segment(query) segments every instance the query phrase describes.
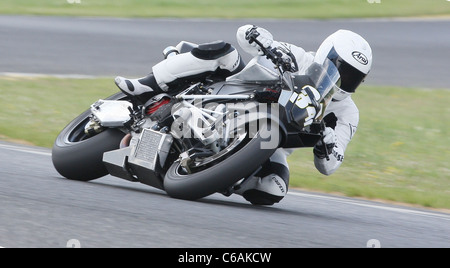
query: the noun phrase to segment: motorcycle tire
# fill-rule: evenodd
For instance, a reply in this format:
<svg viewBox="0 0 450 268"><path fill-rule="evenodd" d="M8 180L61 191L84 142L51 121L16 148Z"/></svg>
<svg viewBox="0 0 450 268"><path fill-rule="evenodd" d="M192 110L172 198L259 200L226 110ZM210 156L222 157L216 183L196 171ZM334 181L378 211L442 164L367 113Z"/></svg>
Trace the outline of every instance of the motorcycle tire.
<svg viewBox="0 0 450 268"><path fill-rule="evenodd" d="M196 200L227 189L241 179L250 175L270 158L277 148L267 149L261 149L261 143L266 141L261 136L267 137L267 135L262 135L258 134L256 137L246 140L246 144L237 151L222 161L217 163L206 169L201 171L189 174L180 174L181 162L177 161L173 163L166 173L164 179L164 189L169 196L180 199L189 200Z"/></svg>
<svg viewBox="0 0 450 268"><path fill-rule="evenodd" d="M119 149L121 139L126 135L118 129L107 129L91 137L84 135L84 127L88 121L91 113L89 108L71 122L60 132L55 141L52 150L52 161L55 168L59 174L68 179L80 181L90 181L104 176L109 173L103 163L103 152ZM107 98L109 100L117 100L126 97L121 93L117 93Z"/></svg>

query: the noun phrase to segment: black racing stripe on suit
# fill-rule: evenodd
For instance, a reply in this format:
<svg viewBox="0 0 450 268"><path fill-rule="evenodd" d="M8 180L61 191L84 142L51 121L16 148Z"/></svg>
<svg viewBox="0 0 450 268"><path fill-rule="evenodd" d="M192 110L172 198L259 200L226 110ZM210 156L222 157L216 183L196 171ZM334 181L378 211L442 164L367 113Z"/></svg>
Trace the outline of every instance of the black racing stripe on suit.
<svg viewBox="0 0 450 268"><path fill-rule="evenodd" d="M202 44L197 47L192 49L191 54L200 59L207 60L214 60L226 55L230 53L236 49L228 43L226 43L222 41L218 41L210 43Z"/></svg>
<svg viewBox="0 0 450 268"><path fill-rule="evenodd" d="M125 83L127 84L128 89L132 92L135 90L134 85L130 82L132 81L126 80L125 79Z"/></svg>
<svg viewBox="0 0 450 268"><path fill-rule="evenodd" d="M149 75L145 77L138 80L141 84L148 86L154 90L155 91L160 93L163 91L159 86L153 74L149 74Z"/></svg>

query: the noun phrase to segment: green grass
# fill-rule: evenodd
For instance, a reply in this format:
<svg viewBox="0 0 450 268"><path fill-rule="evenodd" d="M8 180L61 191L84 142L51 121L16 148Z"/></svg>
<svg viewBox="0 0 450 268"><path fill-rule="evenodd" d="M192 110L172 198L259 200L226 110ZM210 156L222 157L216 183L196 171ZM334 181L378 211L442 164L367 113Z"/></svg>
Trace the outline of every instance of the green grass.
<svg viewBox="0 0 450 268"><path fill-rule="evenodd" d="M445 0L381 0L380 4L374 3L370 4L371 0L188 0L81 0L77 5L76 0L1 0L0 5L0 14L23 14L46 15L130 17L204 17L227 18L326 18L373 17L414 16L450 16L450 4Z"/></svg>
<svg viewBox="0 0 450 268"><path fill-rule="evenodd" d="M349 196L373 198L380 198L388 200L417 204L424 206L450 208L450 128L448 124L450 120L450 90L429 90L423 89L379 87L365 87L359 89L354 98L360 110L360 122L357 133L347 149L344 162L340 169L331 176L324 176L314 171L313 156L310 149L298 149L289 159L293 175L292 186L331 192L339 192Z"/></svg>
<svg viewBox="0 0 450 268"><path fill-rule="evenodd" d="M450 120L450 90L433 90L405 88L362 86L354 98L360 109L360 123L357 133L347 149L344 163L336 173L330 176L320 175L314 166L311 148L296 150L289 158L291 169L291 180L290 187L295 187L328 192L338 192L350 196L397 201L437 208L450 208L450 128L448 124ZM50 147L60 130L71 120L86 109L96 100L107 97L117 91L112 78L86 79L30 78L0 77L0 138L22 140L39 146Z"/></svg>
<svg viewBox="0 0 450 268"><path fill-rule="evenodd" d="M61 129L82 112L89 108L92 103L100 98L104 98L117 92L113 79L69 79L47 78L23 78L4 77L0 79L0 136L28 141L37 146L51 147L54 139Z"/></svg>

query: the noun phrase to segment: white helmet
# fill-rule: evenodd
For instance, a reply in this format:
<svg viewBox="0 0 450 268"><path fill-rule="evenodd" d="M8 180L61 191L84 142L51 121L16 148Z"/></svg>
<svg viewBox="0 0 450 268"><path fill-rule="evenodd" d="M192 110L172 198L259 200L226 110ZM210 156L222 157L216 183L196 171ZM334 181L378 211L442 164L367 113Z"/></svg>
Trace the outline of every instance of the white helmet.
<svg viewBox="0 0 450 268"><path fill-rule="evenodd" d="M323 64L326 58L332 61L338 69L340 76L340 82L337 83L338 89L333 97L335 100L341 100L351 95L364 79L371 70L372 62L372 51L368 42L361 36L349 30L338 30L323 41L316 53L314 61L320 64Z"/></svg>

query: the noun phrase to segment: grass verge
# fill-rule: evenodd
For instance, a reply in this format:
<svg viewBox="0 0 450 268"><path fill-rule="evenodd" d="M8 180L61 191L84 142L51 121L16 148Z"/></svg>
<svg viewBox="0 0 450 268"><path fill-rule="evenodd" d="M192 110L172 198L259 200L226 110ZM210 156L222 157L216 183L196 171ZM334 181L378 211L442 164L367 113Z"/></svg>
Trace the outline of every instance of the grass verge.
<svg viewBox="0 0 450 268"><path fill-rule="evenodd" d="M207 17L220 18L291 18L295 19L304 18L337 18L411 16L448 16L450 12L450 3L444 0L320 0L242 0L149 0L68 0L1 0L0 5L0 14L60 15L79 16L137 17L176 17L180 18L192 17L203 18Z"/></svg>
<svg viewBox="0 0 450 268"><path fill-rule="evenodd" d="M344 163L336 173L330 176L323 176L314 168L312 150L308 148L298 149L289 158L291 169L291 187L297 187L313 190L342 193L348 196L389 200L436 208L450 209L450 169L448 163L450 156L450 129L447 124L450 120L450 90L440 90L363 86L354 97L360 109L360 125L355 137L347 149ZM51 147L56 136L63 127L98 99L107 97L117 91L112 78L86 79L0 77L0 139L9 139L22 140L38 146Z"/></svg>
<svg viewBox="0 0 450 268"><path fill-rule="evenodd" d="M406 88L373 87L363 86L353 98L360 109L360 122L356 135L347 148L344 163L338 171L330 176L323 176L316 171L312 160L313 156L310 149L298 149L289 159L293 179L291 185L295 187L299 187L329 192L339 192L352 197L380 198L387 200L410 203L430 207L450 208L450 168L449 164L450 154L450 129L446 122L450 122L450 108L447 104L450 100L450 90L433 90Z"/></svg>

